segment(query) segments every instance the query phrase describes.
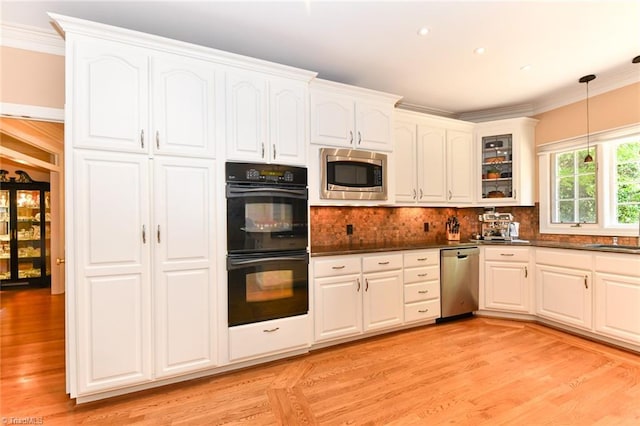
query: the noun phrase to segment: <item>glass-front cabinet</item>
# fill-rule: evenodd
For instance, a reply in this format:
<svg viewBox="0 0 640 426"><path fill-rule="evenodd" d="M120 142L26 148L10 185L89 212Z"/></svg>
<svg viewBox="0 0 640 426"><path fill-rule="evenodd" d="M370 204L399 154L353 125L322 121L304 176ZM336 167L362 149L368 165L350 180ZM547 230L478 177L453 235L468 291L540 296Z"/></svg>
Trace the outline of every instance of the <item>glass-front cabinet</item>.
<svg viewBox="0 0 640 426"><path fill-rule="evenodd" d="M34 182L25 172L17 172L19 178L8 178L5 171L0 182L0 284L1 288L22 287L40 287L50 285L51 266L50 251L51 219L49 183L43 182Z"/></svg>
<svg viewBox="0 0 640 426"><path fill-rule="evenodd" d="M526 118L516 118L487 122L478 124L476 128L476 144L478 151L479 166L477 170L477 201L479 205L493 206L500 205L534 205L535 159L535 136L534 131L537 120Z"/></svg>

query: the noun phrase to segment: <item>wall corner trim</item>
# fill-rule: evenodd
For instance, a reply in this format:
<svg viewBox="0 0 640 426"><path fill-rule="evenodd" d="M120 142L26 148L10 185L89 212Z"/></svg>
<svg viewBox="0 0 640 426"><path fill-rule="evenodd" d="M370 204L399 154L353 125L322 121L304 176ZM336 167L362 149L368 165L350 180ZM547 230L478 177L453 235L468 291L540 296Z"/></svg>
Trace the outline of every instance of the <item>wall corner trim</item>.
<svg viewBox="0 0 640 426"><path fill-rule="evenodd" d="M61 36L52 29L52 31L46 31L40 28L24 25L6 22L0 22L0 29L2 36L0 39L0 45L15 48L51 54L55 55L64 56L65 52L65 43Z"/></svg>

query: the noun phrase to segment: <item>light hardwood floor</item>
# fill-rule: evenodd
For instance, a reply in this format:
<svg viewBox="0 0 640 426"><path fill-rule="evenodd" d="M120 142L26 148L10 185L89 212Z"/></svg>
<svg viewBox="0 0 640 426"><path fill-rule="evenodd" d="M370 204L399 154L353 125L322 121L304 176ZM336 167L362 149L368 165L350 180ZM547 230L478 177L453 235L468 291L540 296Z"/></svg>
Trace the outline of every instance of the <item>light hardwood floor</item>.
<svg viewBox="0 0 640 426"><path fill-rule="evenodd" d="M300 424L489 425L640 425L640 356L605 346L530 323L478 318L419 328L316 351L311 354L239 371L77 406L64 393L64 296L49 296L48 290L0 291L1 349L1 414L5 420L31 418L46 425L103 424L199 424L296 425Z"/></svg>

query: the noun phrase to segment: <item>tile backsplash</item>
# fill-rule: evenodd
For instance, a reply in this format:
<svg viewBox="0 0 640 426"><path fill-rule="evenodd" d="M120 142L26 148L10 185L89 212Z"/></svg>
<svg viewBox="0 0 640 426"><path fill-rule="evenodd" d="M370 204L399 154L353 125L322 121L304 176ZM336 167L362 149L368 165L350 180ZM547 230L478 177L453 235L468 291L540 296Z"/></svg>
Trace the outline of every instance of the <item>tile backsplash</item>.
<svg viewBox="0 0 640 426"><path fill-rule="evenodd" d="M445 224L449 216L457 216L460 223L461 241L468 240L481 232L481 225L477 217L485 211L482 207L466 208L391 207L329 207L313 206L310 211L311 246L340 246L385 245L391 246L441 242L446 241ZM554 241L576 243L611 243L611 237L539 234L539 205L532 207L496 207L497 212L511 213L516 221L520 223L520 239ZM635 239L620 237L619 244L633 244ZM347 236L347 225L352 225L352 234ZM428 223L428 231L425 232L425 223Z"/></svg>

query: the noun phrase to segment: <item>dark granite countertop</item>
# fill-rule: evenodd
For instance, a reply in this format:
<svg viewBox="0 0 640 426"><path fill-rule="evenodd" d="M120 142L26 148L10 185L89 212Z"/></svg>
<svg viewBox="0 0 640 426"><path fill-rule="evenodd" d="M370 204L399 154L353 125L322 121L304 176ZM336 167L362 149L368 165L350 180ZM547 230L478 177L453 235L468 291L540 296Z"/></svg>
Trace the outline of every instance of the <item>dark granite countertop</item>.
<svg viewBox="0 0 640 426"><path fill-rule="evenodd" d="M556 242L537 240L495 241L487 241L469 240L457 242L453 241L414 243L397 243L391 242L375 244L359 244L327 246L311 246L311 256L314 257L385 252L407 250L456 248L497 245L498 246L527 246L594 251L614 253L623 253L640 255L640 247L636 248L632 248L629 246L606 246L587 244Z"/></svg>

